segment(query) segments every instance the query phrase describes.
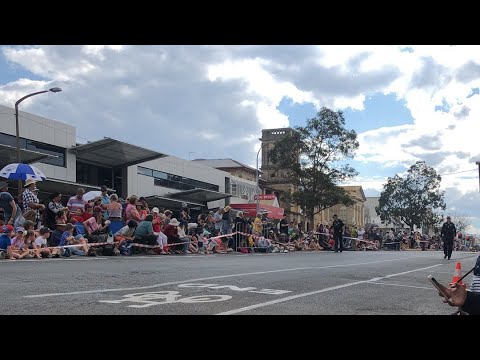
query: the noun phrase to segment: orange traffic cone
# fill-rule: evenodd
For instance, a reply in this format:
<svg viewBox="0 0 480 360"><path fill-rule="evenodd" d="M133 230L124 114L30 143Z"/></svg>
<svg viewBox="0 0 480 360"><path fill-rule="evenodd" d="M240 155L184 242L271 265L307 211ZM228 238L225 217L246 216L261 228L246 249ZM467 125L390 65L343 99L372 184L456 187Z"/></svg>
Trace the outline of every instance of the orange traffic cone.
<svg viewBox="0 0 480 360"><path fill-rule="evenodd" d="M457 262L453 277L452 282L452 284L456 282L462 278L461 265L461 263L459 262ZM459 283L459 284L463 284L461 280Z"/></svg>

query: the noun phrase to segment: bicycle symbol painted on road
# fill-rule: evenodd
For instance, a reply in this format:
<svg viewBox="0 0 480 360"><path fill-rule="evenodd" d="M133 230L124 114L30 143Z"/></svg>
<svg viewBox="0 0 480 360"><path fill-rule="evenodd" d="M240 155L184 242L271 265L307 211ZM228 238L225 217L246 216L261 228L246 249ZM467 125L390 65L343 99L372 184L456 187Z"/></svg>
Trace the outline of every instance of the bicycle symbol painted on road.
<svg viewBox="0 0 480 360"><path fill-rule="evenodd" d="M216 302L230 300L233 296L225 295L205 295L186 297L182 297L178 291L156 291L158 292L139 293L123 295L123 299L115 300L101 300L98 302L118 304L125 302L130 302L139 303L141 304L129 305L126 307L139 308L144 308L152 306L164 304L181 303L189 304L198 303Z"/></svg>

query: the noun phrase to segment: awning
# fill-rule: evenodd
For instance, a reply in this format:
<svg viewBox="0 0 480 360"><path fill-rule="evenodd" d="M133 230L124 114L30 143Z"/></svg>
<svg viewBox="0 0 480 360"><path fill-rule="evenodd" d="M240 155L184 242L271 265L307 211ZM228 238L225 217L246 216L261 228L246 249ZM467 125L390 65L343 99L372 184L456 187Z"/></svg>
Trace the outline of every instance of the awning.
<svg viewBox="0 0 480 360"><path fill-rule="evenodd" d="M149 196L145 198L150 208L155 207L161 208L168 209L180 210L184 201L153 195L155 196ZM204 206L198 203L186 202L188 208L201 208Z"/></svg>
<svg viewBox="0 0 480 360"><path fill-rule="evenodd" d="M23 163L28 164L34 163L49 158L55 158L58 156L54 155L46 154L39 152L25 149L21 149L21 159ZM0 144L0 165L5 165L18 162L16 160L16 147L10 146L11 145Z"/></svg>
<svg viewBox="0 0 480 360"><path fill-rule="evenodd" d="M96 190L100 191L100 186L90 185L73 182L62 180L47 178L45 181L37 182L37 187L40 193L50 194L54 192L60 192L62 195L70 197L75 195L78 188L84 188L86 192ZM115 190L107 188L108 193L116 192Z"/></svg>
<svg viewBox="0 0 480 360"><path fill-rule="evenodd" d="M168 155L151 150L110 138L104 138L104 139L72 147L70 150L76 154L78 160L82 160L102 166L106 167L129 166L167 156Z"/></svg>
<svg viewBox="0 0 480 360"><path fill-rule="evenodd" d="M203 203L215 201L231 197L233 196L230 194L223 193L210 190L202 189L191 189L193 190L179 191L181 192L172 193L168 195L171 198L179 199L185 201L190 201L198 203Z"/></svg>
<svg viewBox="0 0 480 360"><path fill-rule="evenodd" d="M41 181L36 183L37 188L39 189L38 196L41 201L48 199L51 194L55 192L60 192L62 195L62 203L66 204L69 198L75 195L78 187L84 188L86 192L94 190L100 190L100 186L89 185L67 181L49 178L48 177L45 181ZM12 182L9 186L9 192L15 197L18 193L16 183ZM112 193L116 191L114 189L107 188L108 193Z"/></svg>

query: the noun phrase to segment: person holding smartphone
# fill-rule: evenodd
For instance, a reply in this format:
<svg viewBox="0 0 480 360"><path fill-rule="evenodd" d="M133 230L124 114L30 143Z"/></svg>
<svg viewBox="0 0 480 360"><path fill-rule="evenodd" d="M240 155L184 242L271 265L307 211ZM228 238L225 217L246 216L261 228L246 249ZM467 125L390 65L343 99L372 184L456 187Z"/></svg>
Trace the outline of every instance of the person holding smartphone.
<svg viewBox="0 0 480 360"><path fill-rule="evenodd" d="M464 284L453 283L450 289L440 284L437 284L442 292L439 291L439 296L445 297L445 294L448 296L448 300L444 298L443 302L447 303L451 306L460 307L462 311L466 312L470 315L480 315L480 293L471 292L466 290L466 285Z"/></svg>

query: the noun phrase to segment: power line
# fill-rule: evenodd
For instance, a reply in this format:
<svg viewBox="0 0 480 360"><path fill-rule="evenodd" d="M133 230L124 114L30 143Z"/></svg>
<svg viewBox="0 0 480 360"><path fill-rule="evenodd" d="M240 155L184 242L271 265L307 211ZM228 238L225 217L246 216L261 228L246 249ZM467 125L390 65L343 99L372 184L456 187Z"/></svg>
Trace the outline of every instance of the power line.
<svg viewBox="0 0 480 360"><path fill-rule="evenodd" d="M468 172L475 171L478 169L476 168L468 170L467 170L451 173L444 174L440 174L440 176L452 175L462 173Z"/></svg>

